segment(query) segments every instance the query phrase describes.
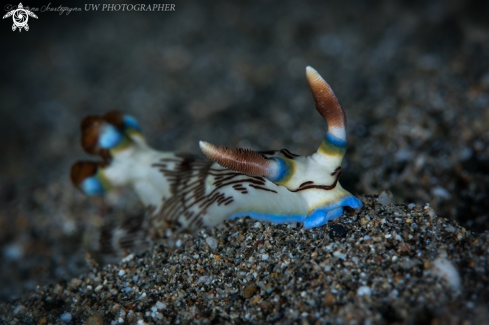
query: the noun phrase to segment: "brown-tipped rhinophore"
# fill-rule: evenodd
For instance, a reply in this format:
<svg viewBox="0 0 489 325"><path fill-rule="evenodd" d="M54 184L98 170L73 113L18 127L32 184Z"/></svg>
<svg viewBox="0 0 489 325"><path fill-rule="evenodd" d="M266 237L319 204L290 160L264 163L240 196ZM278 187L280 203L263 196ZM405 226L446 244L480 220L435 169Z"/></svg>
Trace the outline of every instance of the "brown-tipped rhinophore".
<svg viewBox="0 0 489 325"><path fill-rule="evenodd" d="M346 128L347 122L345 113L329 84L324 80L314 68L308 66L306 69L306 76L316 104L316 109L325 120L328 125L328 128Z"/></svg>
<svg viewBox="0 0 489 325"><path fill-rule="evenodd" d="M99 154L100 150L98 143L99 136L101 131L101 128L105 122L101 117L97 116L88 116L84 118L81 124L81 129L82 133L81 144L83 148L87 153L96 155Z"/></svg>
<svg viewBox="0 0 489 325"><path fill-rule="evenodd" d="M73 184L77 187L87 178L92 176L96 174L98 167L102 167L102 163L98 162L88 161L79 161L72 165L70 174L71 178Z"/></svg>
<svg viewBox="0 0 489 325"><path fill-rule="evenodd" d="M102 117L96 116L88 116L84 118L81 124L82 137L81 138L81 144L84 150L89 154L101 156L106 162L111 157L109 151L105 149L99 147L98 141L103 124L106 123Z"/></svg>
<svg viewBox="0 0 489 325"><path fill-rule="evenodd" d="M217 163L223 167L245 174L251 176L268 176L270 173L270 161L266 159L260 154L250 149L235 148L235 149L222 146L218 147L208 142L200 141L199 144L202 151L209 159Z"/></svg>
<svg viewBox="0 0 489 325"><path fill-rule="evenodd" d="M103 116L103 119L109 123L117 127L118 129L123 130L124 130L124 126L123 115L120 111L115 110L107 113Z"/></svg>

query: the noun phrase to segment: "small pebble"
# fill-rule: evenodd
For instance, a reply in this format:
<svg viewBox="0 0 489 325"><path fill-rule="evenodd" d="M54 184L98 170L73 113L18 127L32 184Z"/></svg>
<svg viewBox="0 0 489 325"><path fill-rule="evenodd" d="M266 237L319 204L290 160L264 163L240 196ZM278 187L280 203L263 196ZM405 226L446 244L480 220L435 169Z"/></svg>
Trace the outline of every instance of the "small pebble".
<svg viewBox="0 0 489 325"><path fill-rule="evenodd" d="M380 204L386 205L391 204L392 200L392 193L384 191L382 191L379 195L377 199L377 202L382 203Z"/></svg>
<svg viewBox="0 0 489 325"><path fill-rule="evenodd" d="M343 253L340 251L335 251L333 254L333 256L338 257L338 258L343 260L346 259L347 255L348 254Z"/></svg>
<svg viewBox="0 0 489 325"><path fill-rule="evenodd" d="M212 250L215 250L216 249L218 245L218 241L215 238L211 237L207 237L205 240L206 242Z"/></svg>
<svg viewBox="0 0 489 325"><path fill-rule="evenodd" d="M446 230L444 231L449 232L453 232L457 229L451 225L450 225L444 229Z"/></svg>
<svg viewBox="0 0 489 325"><path fill-rule="evenodd" d="M207 281L209 280L209 276L202 276L198 278L197 284L208 282Z"/></svg>
<svg viewBox="0 0 489 325"><path fill-rule="evenodd" d="M64 313L60 316L60 320L64 322L65 323L70 323L72 319L72 317L71 313L66 312Z"/></svg>
<svg viewBox="0 0 489 325"><path fill-rule="evenodd" d="M86 320L85 324L88 325L103 325L103 317L102 315L98 313L91 316Z"/></svg>
<svg viewBox="0 0 489 325"><path fill-rule="evenodd" d="M244 290L243 293L243 297L246 299L248 299L252 297L258 290L258 288L255 283L250 283L252 284L247 285Z"/></svg>
<svg viewBox="0 0 489 325"><path fill-rule="evenodd" d="M124 257L121 261L122 263L126 263L130 261L134 258L134 254L129 254L128 256Z"/></svg>
<svg viewBox="0 0 489 325"><path fill-rule="evenodd" d="M440 186L435 186L437 187L432 188L431 193L435 196L445 200L449 200L451 197L450 193L447 190Z"/></svg>
<svg viewBox="0 0 489 325"><path fill-rule="evenodd" d="M22 246L22 245L15 243L7 245L6 244L3 248L3 254L5 258L5 259L14 261L17 260L21 259L24 255L24 250Z"/></svg>
<svg viewBox="0 0 489 325"><path fill-rule="evenodd" d="M461 279L459 273L457 269L451 261L443 257L439 257L433 261L432 266L432 273L436 276L447 281L447 282L454 291L457 292L460 290L461 283Z"/></svg>
<svg viewBox="0 0 489 325"><path fill-rule="evenodd" d="M77 289L83 282L83 281L77 278L74 278L70 281L69 286L75 289Z"/></svg>
<svg viewBox="0 0 489 325"><path fill-rule="evenodd" d="M362 286L357 289L357 295L359 296L363 296L365 295L370 296L371 294L371 288L367 286Z"/></svg>
<svg viewBox="0 0 489 325"><path fill-rule="evenodd" d="M16 315L23 311L25 308L26 307L22 305L18 305L17 308L16 306L13 312L14 315Z"/></svg>
<svg viewBox="0 0 489 325"><path fill-rule="evenodd" d="M336 301L335 295L333 293L329 292L327 292L324 297L323 302L324 305L331 308L332 307L335 305Z"/></svg>

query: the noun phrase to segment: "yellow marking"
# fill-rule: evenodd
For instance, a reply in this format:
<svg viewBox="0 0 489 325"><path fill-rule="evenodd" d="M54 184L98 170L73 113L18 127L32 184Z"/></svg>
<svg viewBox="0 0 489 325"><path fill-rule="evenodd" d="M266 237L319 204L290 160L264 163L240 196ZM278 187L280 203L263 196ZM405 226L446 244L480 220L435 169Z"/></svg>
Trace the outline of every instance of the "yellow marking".
<svg viewBox="0 0 489 325"><path fill-rule="evenodd" d="M279 158L285 163L286 167L286 172L279 181L272 182L279 185L286 185L295 173L297 169L297 167L296 162L290 159L284 158Z"/></svg>
<svg viewBox="0 0 489 325"><path fill-rule="evenodd" d="M138 136L142 138L143 138L143 137L142 133L137 130L133 128L130 128L126 130L125 133L130 136Z"/></svg>
<svg viewBox="0 0 489 325"><path fill-rule="evenodd" d="M102 186L104 190L104 191L108 191L111 187L111 183L110 182L106 176L102 168L97 171L96 178L98 179Z"/></svg>
<svg viewBox="0 0 489 325"><path fill-rule="evenodd" d="M121 142L117 145L109 150L109 152L112 154L110 155L114 155L129 148L132 144L132 142L127 136L123 136L123 138Z"/></svg>
<svg viewBox="0 0 489 325"><path fill-rule="evenodd" d="M326 206L330 205L335 202L341 201L341 200L349 195L349 193L340 193L343 191L340 191L336 188L331 191L339 192L333 197L320 202L310 207L308 211L308 215L312 213L314 211L320 208L326 207Z"/></svg>
<svg viewBox="0 0 489 325"><path fill-rule="evenodd" d="M343 147L337 146L330 142L325 139L324 139L318 149L319 152L326 155L335 156L342 156L344 155L346 151L346 147Z"/></svg>

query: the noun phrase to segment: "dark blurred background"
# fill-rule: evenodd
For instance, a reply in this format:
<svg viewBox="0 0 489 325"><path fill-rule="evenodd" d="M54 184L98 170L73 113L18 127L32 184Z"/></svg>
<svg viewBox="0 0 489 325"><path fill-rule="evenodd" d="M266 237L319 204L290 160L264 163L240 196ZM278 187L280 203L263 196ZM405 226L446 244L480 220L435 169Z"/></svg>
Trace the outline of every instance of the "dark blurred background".
<svg viewBox="0 0 489 325"><path fill-rule="evenodd" d="M9 299L37 285L70 278L86 269L85 253L105 215L127 215L139 208L135 199L128 191L117 191L104 198L87 198L76 191L69 182L69 169L74 160L87 158L79 145L79 123L84 116L118 109L133 115L139 120L150 143L158 149L198 153L198 140L206 140L217 144L264 149L286 148L302 155L316 150L326 130L325 123L316 112L305 77L305 65L312 65L330 83L347 113L349 144L341 181L345 188L357 194L377 194L384 190L392 192L394 203L431 203L440 215L456 220L471 231L489 230L489 60L489 5L487 1L440 0L436 1L292 1L249 3L231 1L193 2L187 1L175 2L176 12L85 12L82 2L51 3L51 7L80 7L83 11L60 15L56 12L36 12L38 19L29 18L29 32L11 32L12 18L0 21L1 53L0 84L0 299ZM23 2L24 6L41 7L47 3Z"/></svg>

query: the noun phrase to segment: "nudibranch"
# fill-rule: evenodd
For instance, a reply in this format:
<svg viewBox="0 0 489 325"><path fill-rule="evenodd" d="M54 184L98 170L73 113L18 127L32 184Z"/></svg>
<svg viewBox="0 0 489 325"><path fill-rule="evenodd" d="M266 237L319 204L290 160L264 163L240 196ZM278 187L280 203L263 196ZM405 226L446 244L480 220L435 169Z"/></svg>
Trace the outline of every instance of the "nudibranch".
<svg viewBox="0 0 489 325"><path fill-rule="evenodd" d="M116 112L110 112L103 116L87 116L82 123L82 146L87 153L102 157L102 162L81 161L74 164L71 170L72 181L80 190L88 195L100 195L115 187L132 186L148 211L144 217L121 226L111 238L112 244L130 247L136 232L159 233L168 229L176 231L184 229L193 230L203 227L215 226L225 220L249 216L254 219L275 223L301 222L305 228L319 227L342 215L344 207L361 208L363 203L343 188L338 181L341 173L341 163L347 147L346 132L346 115L328 83L311 67L306 67L306 76L319 113L327 123L328 130L317 151L309 156L298 156L285 149L258 152L248 149L221 147L200 140L200 148L208 160L171 152L163 152L152 149L145 140L138 122L131 116Z"/></svg>

